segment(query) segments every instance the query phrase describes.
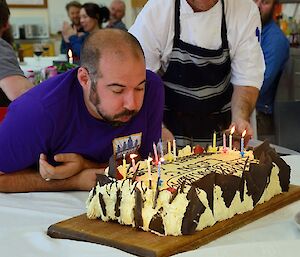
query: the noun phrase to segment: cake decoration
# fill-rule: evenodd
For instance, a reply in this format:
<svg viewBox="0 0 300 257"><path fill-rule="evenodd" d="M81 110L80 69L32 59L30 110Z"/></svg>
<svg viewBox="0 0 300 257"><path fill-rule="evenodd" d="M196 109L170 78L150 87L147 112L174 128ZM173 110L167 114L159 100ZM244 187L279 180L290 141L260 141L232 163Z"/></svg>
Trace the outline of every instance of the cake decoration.
<svg viewBox="0 0 300 257"><path fill-rule="evenodd" d="M97 175L97 184L90 192L87 202L87 214L88 218L106 221L114 221L160 235L186 235L213 225L219 221L230 218L237 214L252 210L257 205L269 200L274 196L288 190L290 178L290 168L270 146L268 142L265 142L252 151L244 149L243 155L237 150L228 149L224 152L224 147L217 147L216 152L210 152L211 148L207 147L207 151L202 151L200 147L196 146L192 149L189 145L183 149L178 150L176 157L170 158L171 150L168 143L168 153L162 156L161 151L157 152L157 163L150 158L141 162L125 164L118 166L111 161L107 174L121 174L112 178L105 175Z"/></svg>

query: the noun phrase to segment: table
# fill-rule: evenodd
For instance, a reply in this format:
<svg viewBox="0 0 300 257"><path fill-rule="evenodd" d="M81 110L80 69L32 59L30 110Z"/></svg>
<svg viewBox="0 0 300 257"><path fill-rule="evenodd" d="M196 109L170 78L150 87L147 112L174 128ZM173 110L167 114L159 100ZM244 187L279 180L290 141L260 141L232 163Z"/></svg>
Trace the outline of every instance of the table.
<svg viewBox="0 0 300 257"><path fill-rule="evenodd" d="M26 75L26 73L28 70L32 70L36 72L40 71L43 68L45 68L53 65L53 61L66 61L67 59L66 55L57 55L59 56L43 57L38 57L41 59L39 59L36 57L25 57L23 63L20 63L20 67L23 71Z"/></svg>
<svg viewBox="0 0 300 257"><path fill-rule="evenodd" d="M87 256L92 257L107 256L122 257L131 255L117 249L95 244L62 239L53 239L47 236L46 232L49 225L78 215L85 212L85 202L89 192L44 192L42 193L30 193L8 194L0 193L0 249L1 257L17 256L44 257L63 257L68 256L77 257ZM300 233L293 221L295 214L300 211L300 200L279 210L214 241L193 251L183 253L176 255L181 257L208 256L226 256L230 257L235 256L243 257L264 256L276 257L289 256L296 256L300 248ZM291 155L282 157L292 168L291 180L292 184L300 185L300 155Z"/></svg>

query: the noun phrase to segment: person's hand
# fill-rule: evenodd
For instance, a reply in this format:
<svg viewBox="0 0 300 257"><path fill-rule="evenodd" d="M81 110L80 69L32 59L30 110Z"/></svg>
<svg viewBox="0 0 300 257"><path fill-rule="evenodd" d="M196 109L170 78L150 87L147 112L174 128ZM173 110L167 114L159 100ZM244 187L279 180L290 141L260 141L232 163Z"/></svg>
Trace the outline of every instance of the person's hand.
<svg viewBox="0 0 300 257"><path fill-rule="evenodd" d="M253 135L253 129L248 121L242 119L238 119L240 120L233 121L230 126L228 130L227 131L228 136L232 127L235 126L235 131L233 135L233 147L237 149L240 149L240 140L243 132L246 130L246 134L244 138L244 146L246 146Z"/></svg>
<svg viewBox="0 0 300 257"><path fill-rule="evenodd" d="M175 139L174 136L170 130L165 127L163 127L162 130L162 141L164 142L173 141Z"/></svg>
<svg viewBox="0 0 300 257"><path fill-rule="evenodd" d="M96 182L97 174L104 174L104 168L99 168L101 169L86 169L77 174L71 178L70 179L74 180L75 185L77 190L89 191L90 190L96 185Z"/></svg>
<svg viewBox="0 0 300 257"><path fill-rule="evenodd" d="M65 21L63 24L62 31L62 35L65 42L69 43L69 37L73 36L71 35L76 35L77 33L77 32L76 28L73 28L69 23Z"/></svg>
<svg viewBox="0 0 300 257"><path fill-rule="evenodd" d="M51 165L47 162L47 159L45 154L40 154L39 165L39 170L40 174L45 180L56 179L63 179L68 178L78 173L84 169L85 167L85 160L81 155L73 153L66 153L62 154L58 154L54 156L54 160L57 162L63 163L60 165L55 167Z"/></svg>

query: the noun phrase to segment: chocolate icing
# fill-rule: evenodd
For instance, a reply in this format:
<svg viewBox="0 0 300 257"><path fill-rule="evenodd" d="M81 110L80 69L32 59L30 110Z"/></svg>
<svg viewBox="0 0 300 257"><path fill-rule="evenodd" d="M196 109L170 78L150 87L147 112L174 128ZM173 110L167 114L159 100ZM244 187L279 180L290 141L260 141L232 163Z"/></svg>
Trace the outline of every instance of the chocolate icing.
<svg viewBox="0 0 300 257"><path fill-rule="evenodd" d="M216 173L215 180L216 178L216 185L220 186L222 190L222 196L224 200L226 207L229 208L236 193L239 189L242 182L242 178L232 175L228 175L220 174Z"/></svg>
<svg viewBox="0 0 300 257"><path fill-rule="evenodd" d="M109 167L108 174L110 177L117 178L117 165L116 160L114 155L112 155L109 160Z"/></svg>
<svg viewBox="0 0 300 257"><path fill-rule="evenodd" d="M100 187L113 182L110 178L105 175L101 174L97 174L96 177L97 183L98 183Z"/></svg>
<svg viewBox="0 0 300 257"><path fill-rule="evenodd" d="M100 192L99 195L99 201L102 211L103 215L106 216L106 205L104 201L103 196Z"/></svg>
<svg viewBox="0 0 300 257"><path fill-rule="evenodd" d="M215 180L215 173L211 173L207 175L203 177L203 178L192 183L192 185L201 189L205 191L206 192L209 206L213 213L213 196Z"/></svg>
<svg viewBox="0 0 300 257"><path fill-rule="evenodd" d="M134 216L135 226L136 228L140 228L143 227L143 219L142 215L143 201L141 191L137 188L135 188L135 199Z"/></svg>
<svg viewBox="0 0 300 257"><path fill-rule="evenodd" d="M182 223L181 231L183 235L190 234L194 233L198 225L201 214L205 211L205 207L199 199L196 191L195 187L192 186L189 191L187 195L187 199L189 200L189 203L186 209Z"/></svg>
<svg viewBox="0 0 300 257"><path fill-rule="evenodd" d="M166 234L165 233L163 222L162 215L163 208L161 207L158 211L152 218L149 225L149 229L153 231L157 232L162 235Z"/></svg>
<svg viewBox="0 0 300 257"><path fill-rule="evenodd" d="M245 178L247 183L247 187L248 191L247 194L252 197L253 202L253 206L255 206L260 199L266 187L269 182L269 178L271 173L272 167L273 167L271 158L266 153L265 155L263 151L260 156L260 163L258 164L252 163L251 162L249 171L245 171Z"/></svg>
<svg viewBox="0 0 300 257"><path fill-rule="evenodd" d="M116 195L115 211L115 215L116 217L120 217L120 207L121 197L121 193L120 189L118 189Z"/></svg>

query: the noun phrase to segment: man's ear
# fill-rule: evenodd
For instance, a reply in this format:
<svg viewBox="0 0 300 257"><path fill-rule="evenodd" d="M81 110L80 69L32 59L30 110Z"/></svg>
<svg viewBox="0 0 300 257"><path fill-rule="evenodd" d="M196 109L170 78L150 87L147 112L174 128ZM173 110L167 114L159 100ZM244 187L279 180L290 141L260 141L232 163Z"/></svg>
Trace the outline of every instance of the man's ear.
<svg viewBox="0 0 300 257"><path fill-rule="evenodd" d="M82 67L81 66L78 70L77 75L78 80L81 85L84 89L87 89L89 87L90 83L90 78L88 73L86 69Z"/></svg>

